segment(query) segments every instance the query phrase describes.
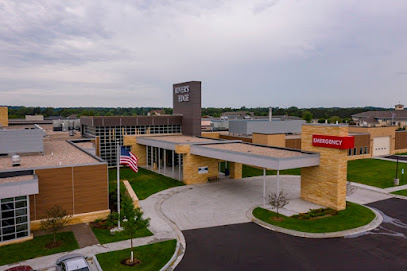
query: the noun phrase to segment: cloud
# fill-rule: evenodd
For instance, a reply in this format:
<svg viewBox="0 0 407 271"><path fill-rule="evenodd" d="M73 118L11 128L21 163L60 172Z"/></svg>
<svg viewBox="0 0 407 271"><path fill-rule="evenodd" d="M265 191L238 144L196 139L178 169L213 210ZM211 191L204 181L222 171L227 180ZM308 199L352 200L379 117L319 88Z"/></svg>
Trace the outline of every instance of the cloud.
<svg viewBox="0 0 407 271"><path fill-rule="evenodd" d="M0 103L15 105L23 105L85 106L171 106L171 87L173 83L191 80L203 80L203 106L319 106L392 105L394 97L397 101L405 99L405 76L394 76L395 71L407 70L404 60L407 55L406 17L407 5L404 1L330 1L324 0L308 1L288 0L284 1L244 0L226 1L133 1L129 0L111 1L0 1ZM384 89L392 97L381 97Z"/></svg>

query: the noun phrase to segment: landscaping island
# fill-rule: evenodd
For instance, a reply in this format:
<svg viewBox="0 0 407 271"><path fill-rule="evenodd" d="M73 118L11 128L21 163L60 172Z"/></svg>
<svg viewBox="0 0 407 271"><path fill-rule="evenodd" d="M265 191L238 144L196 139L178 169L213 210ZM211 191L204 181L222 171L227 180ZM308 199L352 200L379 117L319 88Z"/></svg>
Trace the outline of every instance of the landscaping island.
<svg viewBox="0 0 407 271"><path fill-rule="evenodd" d="M122 264L121 261L129 257L130 253L130 249L128 249L98 254L96 256L101 266L104 271L115 270L128 270L147 271L160 270L163 266L169 262L175 251L176 245L176 240L168 240L168 241L151 244L134 248L134 257L140 260L140 263L134 266L127 266Z"/></svg>
<svg viewBox="0 0 407 271"><path fill-rule="evenodd" d="M369 224L376 216L374 212L364 206L349 202L348 201L346 210L339 211L337 212L331 209L318 209L302 215L289 217L279 214L280 218L284 219L280 221L276 221L277 213L258 207L253 210L253 216L269 224L287 229L303 232L312 233L326 233L342 231L357 228Z"/></svg>

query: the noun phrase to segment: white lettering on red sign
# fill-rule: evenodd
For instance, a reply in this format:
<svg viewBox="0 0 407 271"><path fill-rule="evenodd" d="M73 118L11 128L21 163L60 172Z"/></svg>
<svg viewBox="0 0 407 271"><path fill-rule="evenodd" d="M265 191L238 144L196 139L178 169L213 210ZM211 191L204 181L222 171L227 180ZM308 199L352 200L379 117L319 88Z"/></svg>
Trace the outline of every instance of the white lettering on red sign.
<svg viewBox="0 0 407 271"><path fill-rule="evenodd" d="M323 144L334 145L341 146L343 141L343 140L326 139L320 138L313 138L313 142L316 143Z"/></svg>

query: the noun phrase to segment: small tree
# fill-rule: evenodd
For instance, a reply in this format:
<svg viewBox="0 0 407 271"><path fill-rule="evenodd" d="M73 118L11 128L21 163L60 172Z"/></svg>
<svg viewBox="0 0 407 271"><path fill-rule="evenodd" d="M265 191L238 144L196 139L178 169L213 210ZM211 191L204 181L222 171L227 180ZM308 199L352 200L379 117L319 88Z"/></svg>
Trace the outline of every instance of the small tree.
<svg viewBox="0 0 407 271"><path fill-rule="evenodd" d="M72 215L68 215L67 211L64 209L59 205L55 205L46 211L46 218L42 220L41 221L41 229L47 231L51 232L53 235L53 243L55 246L56 242L56 234L64 228L64 226L70 222L72 218Z"/></svg>
<svg viewBox="0 0 407 271"><path fill-rule="evenodd" d="M145 219L142 217L143 213L139 208L135 208L132 200L126 193L122 199L122 212L124 233L130 237L131 241L131 251L130 264L134 263L133 252L133 239L137 231L142 229L148 227L150 219Z"/></svg>
<svg viewBox="0 0 407 271"><path fill-rule="evenodd" d="M268 195L268 201L271 206L276 209L277 215L277 220L279 220L279 209L284 207L285 206L289 203L289 199L287 198L287 194L283 191L285 190L279 190L281 191L277 194L272 192Z"/></svg>

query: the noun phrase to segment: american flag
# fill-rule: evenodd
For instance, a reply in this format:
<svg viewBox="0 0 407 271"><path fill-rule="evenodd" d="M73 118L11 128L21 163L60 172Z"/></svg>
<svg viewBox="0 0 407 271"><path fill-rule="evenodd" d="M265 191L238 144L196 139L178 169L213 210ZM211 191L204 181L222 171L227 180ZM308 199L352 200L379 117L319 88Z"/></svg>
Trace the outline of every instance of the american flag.
<svg viewBox="0 0 407 271"><path fill-rule="evenodd" d="M137 173L138 171L138 163L137 165L138 160L136 156L132 153L131 152L126 150L125 148L121 147L120 162L120 164L128 165L133 171Z"/></svg>

